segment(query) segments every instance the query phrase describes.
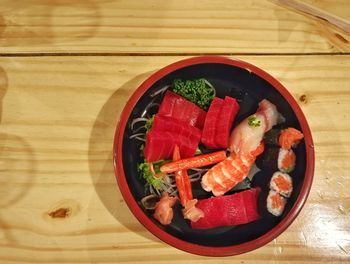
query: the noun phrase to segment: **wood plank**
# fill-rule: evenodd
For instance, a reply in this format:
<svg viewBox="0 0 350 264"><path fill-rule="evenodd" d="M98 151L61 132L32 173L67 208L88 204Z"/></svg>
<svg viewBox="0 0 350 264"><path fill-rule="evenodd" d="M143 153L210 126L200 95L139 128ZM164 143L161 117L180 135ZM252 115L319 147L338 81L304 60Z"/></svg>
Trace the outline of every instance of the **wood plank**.
<svg viewBox="0 0 350 264"><path fill-rule="evenodd" d="M275 1L261 0L251 0L247 1L233 0L210 1L206 0L194 1L165 1L155 0L144 2L123 0L119 1L73 1L62 0L53 2L41 0L16 1L0 0L0 53L8 54L15 53L114 53L120 54L137 53L175 54L214 53L245 54L250 53L327 53L350 52L349 35L321 20L294 11L279 5ZM323 0L310 2L331 12L335 10L335 14L341 14L349 19L350 3L345 0Z"/></svg>
<svg viewBox="0 0 350 264"><path fill-rule="evenodd" d="M349 86L350 56L242 56L238 57L264 69L281 81L299 102L310 124L315 142L316 158L316 167L314 183L306 205L294 223L279 237L267 245L252 252L234 257L216 259L197 256L182 252L161 242L148 232L130 213L118 189L114 176L111 150L116 122L126 101L141 82L155 70L184 57L141 56L97 57L42 57L0 58L0 263L134 263L138 262L149 263L257 263L293 262L306 263L348 263L350 259L350 224L348 220L350 209L350 182L349 149L345 147L350 143L349 111L350 95ZM304 94L307 100L298 100Z"/></svg>
<svg viewBox="0 0 350 264"><path fill-rule="evenodd" d="M350 15L349 2L346 0L337 0L336 3L332 0L321 0L323 1L315 0L303 0L305 1L302 1L307 3L323 10L331 13L344 19L350 20Z"/></svg>

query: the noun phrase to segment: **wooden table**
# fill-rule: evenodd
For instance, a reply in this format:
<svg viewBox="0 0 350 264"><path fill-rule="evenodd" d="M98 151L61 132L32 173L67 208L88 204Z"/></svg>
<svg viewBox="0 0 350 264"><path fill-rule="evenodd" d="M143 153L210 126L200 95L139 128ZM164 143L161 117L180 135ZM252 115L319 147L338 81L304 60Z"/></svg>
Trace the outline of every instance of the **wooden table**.
<svg viewBox="0 0 350 264"><path fill-rule="evenodd" d="M284 7L274 1L183 1L124 1L62 0L54 1L34 0L22 1L0 0L0 263L237 263L314 262L350 263L350 257L350 67L350 35L324 21ZM252 252L232 257L218 258L201 257L183 252L164 244L147 231L133 216L126 206L115 181L112 159L112 144L116 123L126 101L144 79L157 69L180 59L201 54L217 54L242 59L264 69L284 84L298 101L308 120L313 134L316 154L316 169L312 189L306 205L294 223L279 237L267 245ZM350 19L350 4L348 0L307 0L312 4L346 19Z"/></svg>

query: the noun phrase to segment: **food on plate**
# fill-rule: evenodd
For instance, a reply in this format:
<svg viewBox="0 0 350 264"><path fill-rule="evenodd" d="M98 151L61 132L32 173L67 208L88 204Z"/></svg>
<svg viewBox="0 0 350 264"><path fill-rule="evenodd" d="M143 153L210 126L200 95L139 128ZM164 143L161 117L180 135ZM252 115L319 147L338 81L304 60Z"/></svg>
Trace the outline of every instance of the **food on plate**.
<svg viewBox="0 0 350 264"><path fill-rule="evenodd" d="M291 149L291 148L296 146L301 139L303 139L304 135L298 130L294 128L289 128L282 130L282 131L279 136L278 142L281 147L285 149Z"/></svg>
<svg viewBox="0 0 350 264"><path fill-rule="evenodd" d="M154 194L150 194L142 198L140 202L143 207L144 208L148 210L154 210L156 206L156 204L159 200L159 199L158 195Z"/></svg>
<svg viewBox="0 0 350 264"><path fill-rule="evenodd" d="M283 213L287 200L291 195L293 190L293 186L292 179L289 175L280 171L276 171L272 176L270 182L270 191L267 197L267 210L272 214L275 216L279 216Z"/></svg>
<svg viewBox="0 0 350 264"><path fill-rule="evenodd" d="M238 154L232 153L228 158L221 162L215 165L204 174L202 178L201 183L202 188L208 192L212 192L216 196L221 196L241 182L246 178L251 168L255 161L256 157L262 153L264 149L264 145L260 144L257 149L247 154Z"/></svg>
<svg viewBox="0 0 350 264"><path fill-rule="evenodd" d="M161 104L159 108L158 115L171 117L177 120L198 128L202 129L203 127L206 115L206 112L195 104L189 101L183 97L169 90L166 90L165 94Z"/></svg>
<svg viewBox="0 0 350 264"><path fill-rule="evenodd" d="M153 186L151 187L157 190L160 190L162 186L162 176L166 175L162 173L159 171L159 166L165 162L166 161L160 160L154 163L142 163L138 165L138 171L140 174L146 181L148 185Z"/></svg>
<svg viewBox="0 0 350 264"><path fill-rule="evenodd" d="M232 134L231 132L229 150L231 151L231 155L225 160L212 167L202 178L201 184L204 190L210 192L211 190L216 197L222 195L234 187L246 177L255 161L256 157L264 151L264 145L261 143L265 132L272 128L277 122L277 118L279 114L275 106L265 99L259 103L258 111L244 120L234 128Z"/></svg>
<svg viewBox="0 0 350 264"><path fill-rule="evenodd" d="M180 170L186 169L197 168L215 164L227 158L226 153L223 149L222 151L213 152L205 154L198 155L188 158L182 159L164 164L161 168L160 166L160 171L164 173L169 173Z"/></svg>
<svg viewBox="0 0 350 264"><path fill-rule="evenodd" d="M279 146L278 140L279 138L280 132L281 134L281 129L277 128L272 128L272 129L266 132L264 136L264 141L266 145L277 146Z"/></svg>
<svg viewBox="0 0 350 264"><path fill-rule="evenodd" d="M278 168L280 171L288 173L294 170L296 160L296 156L293 150L291 149L288 150L283 148L280 148L277 161Z"/></svg>
<svg viewBox="0 0 350 264"><path fill-rule="evenodd" d="M279 172L275 172L272 177L270 183L270 189L271 189L277 192L283 196L288 198L289 196L290 198L293 188L292 179L288 174L284 173L277 171Z"/></svg>
<svg viewBox="0 0 350 264"><path fill-rule="evenodd" d="M206 199L199 200L196 206L204 212L204 216L195 222L191 222L192 228L197 229L205 229L212 228L220 226L224 226L245 224L259 219L260 217L257 206L257 202L260 191L260 188L253 188L248 190L229 195L217 197L213 197Z"/></svg>
<svg viewBox="0 0 350 264"><path fill-rule="evenodd" d="M203 217L203 213L202 210L201 210L196 207L197 199L193 199L192 188L189 176L188 177L187 171L186 169L183 169L175 171L175 180L180 200L181 204L184 208L182 211L185 219L188 219L195 222L202 217ZM180 160L180 154L178 146L176 145L174 149L173 158L174 162Z"/></svg>
<svg viewBox="0 0 350 264"><path fill-rule="evenodd" d="M273 125L277 124L279 114L275 106L267 100L265 99L259 103L258 109L256 113L248 117L240 123L233 130L230 136L229 147L229 151L238 154L248 154L255 150L261 142L263 138L265 132L271 129Z"/></svg>
<svg viewBox="0 0 350 264"><path fill-rule="evenodd" d="M277 124L281 115L277 110L276 106L266 99L263 99L259 104L259 109L258 107L257 113L261 113L262 115L265 119L266 129L265 127L265 132L270 130L273 126Z"/></svg>
<svg viewBox="0 0 350 264"><path fill-rule="evenodd" d="M180 79L175 79L173 83L173 91L178 94L182 96L188 100L194 103L203 109L206 110L215 96L216 92L214 87L205 79L201 78L196 80L188 80L184 81Z"/></svg>
<svg viewBox="0 0 350 264"><path fill-rule="evenodd" d="M210 149L224 148L228 148L228 140L231 127L240 107L236 99L235 99L226 95L224 99L216 97L213 100L209 108L205 121L201 140L204 145L205 146Z"/></svg>
<svg viewBox="0 0 350 264"><path fill-rule="evenodd" d="M271 146L267 145L266 142L265 140L265 147L266 147L264 152L262 155L259 166L265 171L270 172L268 173L274 172L278 170L277 162L280 149L279 147Z"/></svg>
<svg viewBox="0 0 350 264"><path fill-rule="evenodd" d="M205 120L201 141L206 147L210 149L214 149L218 147L217 146L215 142L216 136L215 131L216 133L216 124L220 118L220 114L222 106L224 102L224 100L220 98L216 97L215 97L210 106Z"/></svg>
<svg viewBox="0 0 350 264"><path fill-rule="evenodd" d="M219 148L227 148L228 146L228 141L233 122L240 108L240 107L236 99L228 96L225 96L224 101L219 118L219 119L216 124L216 136L215 140L216 144Z"/></svg>
<svg viewBox="0 0 350 264"><path fill-rule="evenodd" d="M186 204L185 208L182 210L184 218L189 220L192 222L197 222L200 218L204 217L204 212L196 206L196 205L198 201L197 199L193 199L189 201Z"/></svg>
<svg viewBox="0 0 350 264"><path fill-rule="evenodd" d="M171 158L172 153L175 145L179 145L181 156L184 157L190 157L194 155L198 146L201 136L201 130L186 123L178 120L171 117L163 116L156 114L154 118L153 124L150 130L147 134L144 152L145 159L149 162L153 162L158 160Z"/></svg>
<svg viewBox="0 0 350 264"><path fill-rule="evenodd" d="M171 222L173 218L174 213L173 212L173 206L177 200L177 199L178 198L169 196L167 192L163 192L160 200L156 205L155 207L154 218L158 220L161 224L165 225L169 225Z"/></svg>
<svg viewBox="0 0 350 264"><path fill-rule="evenodd" d="M215 88L205 79L189 80L177 80L153 94L161 98L150 106L158 106L158 111L144 112L142 116L134 119L130 125L134 133L130 138L141 141L140 149L144 160L138 166L139 173L145 181L145 197L139 202L145 210L154 210L154 218L164 225L170 225L174 216L173 207L178 200L181 205L182 217L195 229L207 229L222 226L246 224L261 218L258 208L258 198L261 191L260 187L251 188L251 181L254 175L262 169L266 173L275 172L270 179L270 189L267 199L267 211L276 216L280 216L293 190L292 178L287 174L294 170L296 159L293 149L303 137L302 132L290 127L282 130L280 121L284 119L278 111L275 105L266 99L260 101L256 110L244 116L243 120L233 127L236 116L244 101L239 103L235 98L227 96L223 98L216 96ZM214 197L207 198L203 197L204 191L213 193ZM139 123L144 124L137 127Z"/></svg>
<svg viewBox="0 0 350 264"><path fill-rule="evenodd" d="M183 170L179 170L175 171L175 180L178 191L179 196L182 206L186 207L185 206L189 201L193 199L191 183L186 169L181 169ZM180 160L181 158L180 154L179 147L176 145L173 152L173 160L176 161Z"/></svg>
<svg viewBox="0 0 350 264"><path fill-rule="evenodd" d="M267 208L269 212L275 216L279 216L283 213L286 203L287 199L274 190L270 190L268 195L267 198Z"/></svg>

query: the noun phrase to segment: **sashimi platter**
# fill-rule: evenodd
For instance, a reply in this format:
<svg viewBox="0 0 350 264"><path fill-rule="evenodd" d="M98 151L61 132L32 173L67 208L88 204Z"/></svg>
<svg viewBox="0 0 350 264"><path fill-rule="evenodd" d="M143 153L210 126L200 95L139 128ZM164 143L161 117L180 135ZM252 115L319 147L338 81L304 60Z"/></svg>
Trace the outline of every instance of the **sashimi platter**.
<svg viewBox="0 0 350 264"><path fill-rule="evenodd" d="M306 201L312 182L314 167L314 153L311 133L305 117L294 98L281 83L264 71L248 63L223 57L203 56L183 60L172 64L156 72L141 84L127 103L120 118L114 141L114 159L116 176L120 190L128 206L135 216L149 231L168 244L194 254L213 256L225 256L243 253L262 246L271 241L284 231L296 218Z"/></svg>

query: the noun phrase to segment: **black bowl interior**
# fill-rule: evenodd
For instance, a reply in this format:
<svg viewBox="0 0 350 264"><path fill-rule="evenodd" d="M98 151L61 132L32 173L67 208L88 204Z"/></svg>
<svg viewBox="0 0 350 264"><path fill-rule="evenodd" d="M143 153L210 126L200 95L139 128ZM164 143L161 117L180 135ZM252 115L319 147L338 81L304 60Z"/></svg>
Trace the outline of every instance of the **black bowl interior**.
<svg viewBox="0 0 350 264"><path fill-rule="evenodd" d="M123 167L129 187L136 201L140 201L145 195L145 181L138 175L137 164L143 162L140 150L141 142L134 139L128 139L132 133L130 125L134 119L145 115L145 109L153 102L161 102L162 95L150 96L165 86L171 84L175 78L188 79L205 78L216 87L217 96L222 98L227 95L237 98L240 103L240 110L236 118L234 125L255 111L260 101L266 98L276 105L279 111L286 119L283 127L293 127L300 130L300 125L290 105L272 85L260 77L245 69L224 64L214 63L205 63L185 67L175 71L158 80L139 100L128 120L124 135L122 150ZM262 190L259 199L259 210L262 216L260 220L248 224L236 226L215 228L207 230L192 230L187 220L183 219L179 203L174 208L174 218L171 225L163 226L153 219L152 212L142 209L154 222L167 232L180 239L191 243L213 247L222 247L236 245L256 239L276 226L290 210L298 197L305 175L306 160L305 143L300 143L295 151L297 158L296 167L292 174L294 189L292 195L288 201L282 217L275 217L266 212L266 199L269 188L269 182L273 172L266 170L261 170L253 179L252 186L260 186ZM193 184L194 198L207 198L212 195L201 189L199 184ZM156 113L156 108L148 110L147 114ZM260 165L262 157L259 157L256 163Z"/></svg>

